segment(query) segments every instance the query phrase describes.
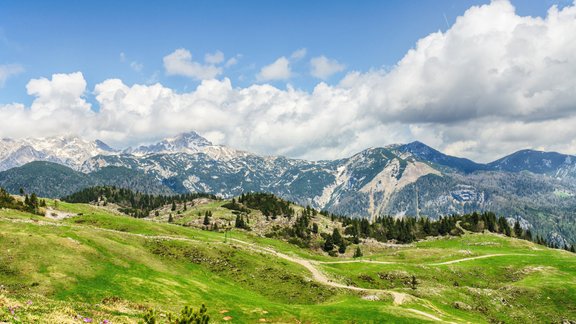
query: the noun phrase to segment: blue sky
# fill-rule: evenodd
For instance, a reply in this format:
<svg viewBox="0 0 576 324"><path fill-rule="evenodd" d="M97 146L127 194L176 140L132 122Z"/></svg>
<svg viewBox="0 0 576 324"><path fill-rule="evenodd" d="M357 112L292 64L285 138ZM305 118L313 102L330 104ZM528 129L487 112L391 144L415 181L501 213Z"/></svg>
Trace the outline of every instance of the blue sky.
<svg viewBox="0 0 576 324"><path fill-rule="evenodd" d="M194 58L201 58L207 53L222 51L227 58L239 55L238 64L226 70L222 75L230 78L235 86L246 86L257 81L255 77L261 67L302 48L306 48L308 57L323 55L337 60L346 66L346 71L355 70L361 71L394 65L418 39L438 30L444 30L469 7L490 1L446 0L428 1L327 1L170 1L23 1L9 0L0 2L0 64L20 64L25 71L9 79L0 91L0 103L16 102L30 103L32 98L26 95L25 85L31 78L48 77L54 73L66 73L82 71L90 86L109 78L120 78L128 84L158 81L171 88L183 91L193 89L199 82L184 77L165 76L161 58L179 48L187 48ZM288 82L298 88L310 89L319 81L308 74L308 60L300 60L294 64L295 75ZM554 1L515 1L518 14L543 15ZM129 64L133 62L142 69L135 71ZM338 80L344 72L333 76L330 81ZM273 82L280 87L286 82Z"/></svg>
<svg viewBox="0 0 576 324"><path fill-rule="evenodd" d="M6 0L0 2L0 137L76 135L103 140L117 147L147 143L193 129L214 142L260 153L312 159L337 158L350 155L368 147L419 140L451 154L487 161L519 149L531 148L576 153L576 56L576 5L566 0L490 0L290 1L28 1ZM553 136L543 131L548 128L557 130Z"/></svg>

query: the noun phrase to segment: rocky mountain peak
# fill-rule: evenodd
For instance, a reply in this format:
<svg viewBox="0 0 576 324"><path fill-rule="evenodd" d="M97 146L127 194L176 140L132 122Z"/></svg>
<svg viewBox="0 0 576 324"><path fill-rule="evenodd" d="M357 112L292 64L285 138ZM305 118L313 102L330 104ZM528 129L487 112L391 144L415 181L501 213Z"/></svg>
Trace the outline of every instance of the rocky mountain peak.
<svg viewBox="0 0 576 324"><path fill-rule="evenodd" d="M212 143L192 130L189 132L180 134L176 136L167 138L159 142L153 144L140 146L134 149L130 148L126 150L126 153L138 155L158 154L183 153L193 154L203 151L201 149L212 145Z"/></svg>

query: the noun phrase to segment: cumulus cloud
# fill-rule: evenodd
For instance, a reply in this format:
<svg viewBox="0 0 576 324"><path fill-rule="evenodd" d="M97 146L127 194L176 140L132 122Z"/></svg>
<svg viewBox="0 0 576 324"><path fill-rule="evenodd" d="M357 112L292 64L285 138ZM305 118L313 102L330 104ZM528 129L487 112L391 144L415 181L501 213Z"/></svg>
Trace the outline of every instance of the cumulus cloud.
<svg viewBox="0 0 576 324"><path fill-rule="evenodd" d="M236 89L227 78L220 80L205 78L194 91L178 93L159 84L128 86L120 80L106 80L96 85L94 91L98 109L94 112L84 98L86 83L79 73L29 81L28 92L36 98L30 108L18 104L0 106L0 135L14 137L28 132L46 135L66 131L101 139L119 147L151 141L183 131L195 130L216 142L264 154L281 154L293 157L319 159L344 157L368 147L419 140L452 154L486 162L519 149L530 148L576 153L576 55L576 6L552 7L544 18L518 16L508 1L495 1L490 4L470 8L445 32L433 33L423 38L391 69L375 69L368 72L349 72L336 86L320 82L311 92L292 88L280 89L265 83ZM282 57L260 71L259 81L287 79L292 75L289 58ZM193 62L189 52L181 49L168 56L177 63L173 70L187 70ZM37 124L44 128L36 131Z"/></svg>
<svg viewBox="0 0 576 324"><path fill-rule="evenodd" d="M311 75L315 77L323 80L327 79L336 73L343 71L346 67L344 65L333 59L330 59L324 56L318 56L320 57L315 57L310 60L311 70Z"/></svg>
<svg viewBox="0 0 576 324"><path fill-rule="evenodd" d="M282 56L274 62L269 65L263 67L260 71L257 76L257 81L264 81L285 80L289 79L292 75L291 67L290 66L290 61L286 57Z"/></svg>
<svg viewBox="0 0 576 324"><path fill-rule="evenodd" d="M11 77L12 76L22 73L24 69L21 65L17 64L7 64L5 65L0 65L0 87L3 87L7 79Z"/></svg>
<svg viewBox="0 0 576 324"><path fill-rule="evenodd" d="M213 53L209 53L205 54L205 62L209 64L213 64L214 65L219 64L223 62L225 58L223 52L219 51L217 51Z"/></svg>
<svg viewBox="0 0 576 324"><path fill-rule="evenodd" d="M225 67L229 67L233 66L237 64L239 60L239 56L235 56L237 57L233 57L227 60L225 64Z"/></svg>
<svg viewBox="0 0 576 324"><path fill-rule="evenodd" d="M216 54L206 56L207 64L202 64L192 60L192 54L188 50L181 48L164 57L163 60L165 70L167 75L177 75L184 76L199 80L212 79L222 74L222 68L215 65L208 60L218 60L217 54Z"/></svg>
<svg viewBox="0 0 576 324"><path fill-rule="evenodd" d="M307 55L307 50L306 48L302 48L295 51L291 54L291 59L295 60L299 60L303 58Z"/></svg>
<svg viewBox="0 0 576 324"><path fill-rule="evenodd" d="M5 137L43 136L59 134L70 131L80 133L84 133L87 128L92 127L91 120L96 114L91 110L91 106L84 98L86 87L86 82L81 72L67 74L54 74L51 79L42 78L30 80L27 86L27 93L35 97L30 107L19 104L13 104L0 106L0 136Z"/></svg>

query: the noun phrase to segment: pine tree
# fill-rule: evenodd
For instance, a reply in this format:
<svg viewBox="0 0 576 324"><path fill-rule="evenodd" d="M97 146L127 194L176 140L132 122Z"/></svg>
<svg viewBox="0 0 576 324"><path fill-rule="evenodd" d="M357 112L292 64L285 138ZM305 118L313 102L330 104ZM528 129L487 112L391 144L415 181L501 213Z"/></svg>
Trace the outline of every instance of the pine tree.
<svg viewBox="0 0 576 324"><path fill-rule="evenodd" d="M479 220L480 222L480 217L477 212L473 212L472 216L472 220L473 230L476 231L478 230Z"/></svg>
<svg viewBox="0 0 576 324"><path fill-rule="evenodd" d="M176 209L176 205L175 201L172 201L171 211L175 211Z"/></svg>
<svg viewBox="0 0 576 324"><path fill-rule="evenodd" d="M431 226L430 220L427 217L424 221L423 227L423 231L426 235L430 235L432 231Z"/></svg>
<svg viewBox="0 0 576 324"><path fill-rule="evenodd" d="M342 245L343 243L342 237L338 229L336 228L334 228L332 236L333 243L336 245Z"/></svg>
<svg viewBox="0 0 576 324"><path fill-rule="evenodd" d="M411 287L414 291L415 290L417 289L417 285L418 283L416 278L415 275L412 275L411 283Z"/></svg>
<svg viewBox="0 0 576 324"><path fill-rule="evenodd" d="M353 256L355 258L361 257L363 256L362 252L359 245L358 247L357 245L357 247Z"/></svg>
<svg viewBox="0 0 576 324"><path fill-rule="evenodd" d="M313 223L312 228L312 233L318 234L319 230L318 225L317 223Z"/></svg>
<svg viewBox="0 0 576 324"><path fill-rule="evenodd" d="M507 222L506 221L506 225L504 229L505 230L505 234L506 236L511 237L511 229Z"/></svg>
<svg viewBox="0 0 576 324"><path fill-rule="evenodd" d="M325 242L323 246L323 250L327 252L332 251L334 247L334 243L333 239L331 235L328 235L326 238Z"/></svg>
<svg viewBox="0 0 576 324"><path fill-rule="evenodd" d="M173 223L174 220L173 219L172 213L169 214L168 223Z"/></svg>
<svg viewBox="0 0 576 324"><path fill-rule="evenodd" d="M340 246L339 244L339 248L338 251L340 254L344 254L346 251L346 246L344 242L342 242Z"/></svg>
<svg viewBox="0 0 576 324"><path fill-rule="evenodd" d="M531 241L533 240L532 233L530 229L527 229L524 234L524 239L527 240Z"/></svg>
<svg viewBox="0 0 576 324"><path fill-rule="evenodd" d="M516 238L521 238L522 234L522 229L518 220L517 219L514 225L514 233Z"/></svg>
<svg viewBox="0 0 576 324"><path fill-rule="evenodd" d="M208 212L206 212L204 217L203 224L204 225L206 226L210 224L210 221Z"/></svg>

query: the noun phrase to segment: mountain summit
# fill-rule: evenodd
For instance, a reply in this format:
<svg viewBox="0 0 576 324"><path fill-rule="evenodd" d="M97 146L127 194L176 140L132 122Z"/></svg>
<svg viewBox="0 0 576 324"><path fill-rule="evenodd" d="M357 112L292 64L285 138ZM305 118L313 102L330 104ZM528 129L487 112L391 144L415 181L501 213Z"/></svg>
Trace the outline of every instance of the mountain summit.
<svg viewBox="0 0 576 324"><path fill-rule="evenodd" d="M151 154L161 154L182 153L193 154L202 152L205 147L214 145L209 141L192 130L191 132L183 133L173 137L167 138L159 142L153 144L140 146L134 149L130 148L123 152L140 156Z"/></svg>
<svg viewBox="0 0 576 324"><path fill-rule="evenodd" d="M407 144L398 146L398 150L403 153L409 153L415 157L424 161L431 162L445 167L452 168L464 173L469 173L480 170L486 170L490 168L486 165L477 163L465 158L461 158L447 155L419 141L415 141Z"/></svg>

